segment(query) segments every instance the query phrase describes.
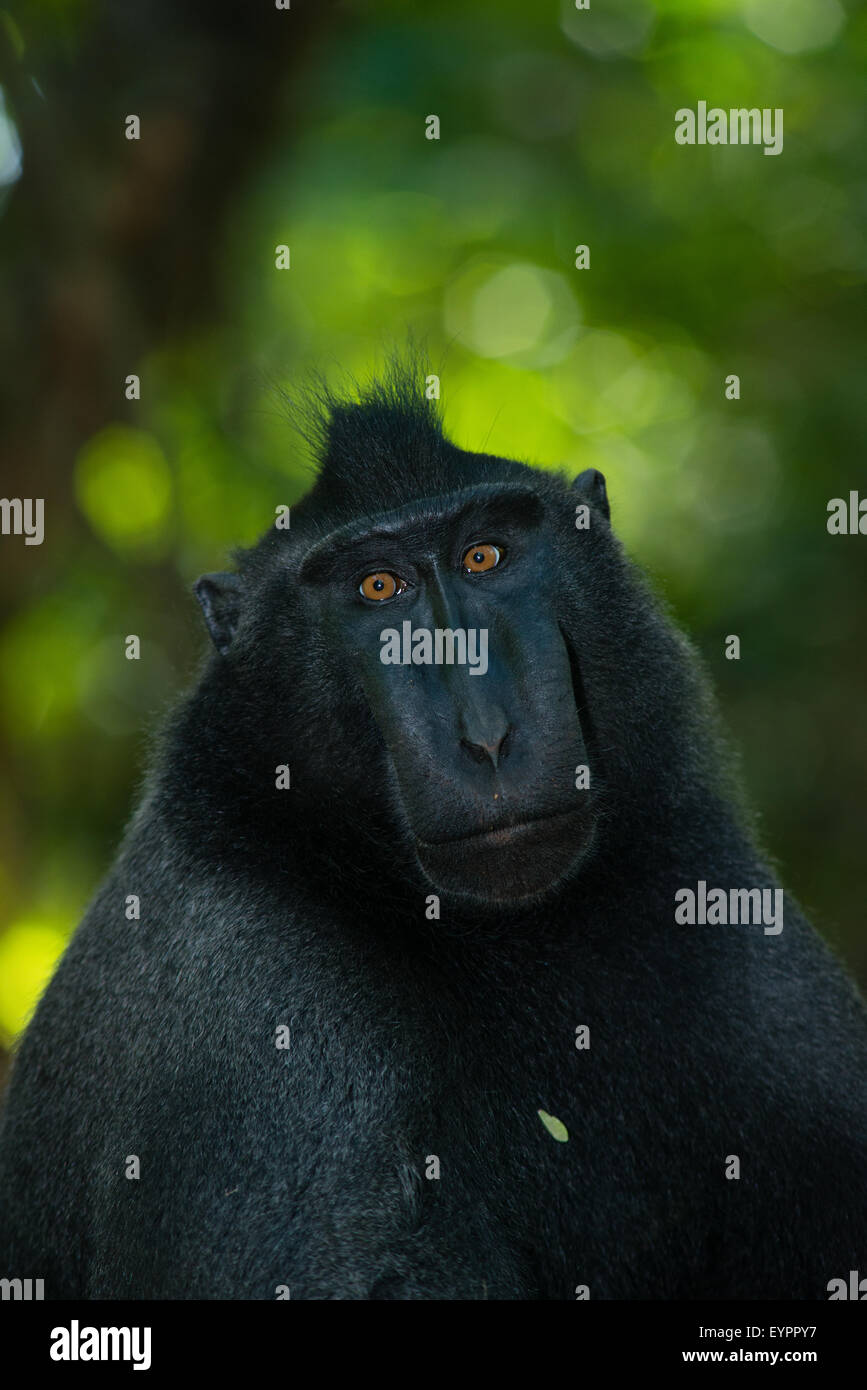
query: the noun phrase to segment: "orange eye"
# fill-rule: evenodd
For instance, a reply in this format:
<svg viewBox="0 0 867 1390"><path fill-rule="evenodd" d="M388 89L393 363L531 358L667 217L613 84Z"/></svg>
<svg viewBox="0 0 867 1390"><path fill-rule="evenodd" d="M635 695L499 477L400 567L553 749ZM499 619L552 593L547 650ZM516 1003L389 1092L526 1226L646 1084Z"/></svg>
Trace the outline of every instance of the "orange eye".
<svg viewBox="0 0 867 1390"><path fill-rule="evenodd" d="M472 573L480 573L494 568L499 564L501 557L501 552L496 546L485 543L472 546L463 556L463 566L466 571Z"/></svg>
<svg viewBox="0 0 867 1390"><path fill-rule="evenodd" d="M380 602L391 598L404 591L407 586L403 580L387 571L372 572L365 577L359 587L359 592L366 598L375 602Z"/></svg>

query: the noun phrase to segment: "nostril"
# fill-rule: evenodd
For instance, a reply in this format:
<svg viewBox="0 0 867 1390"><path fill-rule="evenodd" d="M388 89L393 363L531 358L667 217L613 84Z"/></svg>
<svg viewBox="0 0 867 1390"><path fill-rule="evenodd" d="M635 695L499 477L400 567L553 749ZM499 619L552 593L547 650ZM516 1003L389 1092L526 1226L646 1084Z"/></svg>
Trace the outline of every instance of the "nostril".
<svg viewBox="0 0 867 1390"><path fill-rule="evenodd" d="M475 739L464 738L460 740L461 746L465 748L477 763L481 764L489 761L496 769L501 758L507 755L513 730L511 724L506 730L503 735L488 739L479 738Z"/></svg>
<svg viewBox="0 0 867 1390"><path fill-rule="evenodd" d="M463 737L460 741L462 747L468 752L475 762L479 763L483 763L487 760L489 755L485 745L473 742Z"/></svg>

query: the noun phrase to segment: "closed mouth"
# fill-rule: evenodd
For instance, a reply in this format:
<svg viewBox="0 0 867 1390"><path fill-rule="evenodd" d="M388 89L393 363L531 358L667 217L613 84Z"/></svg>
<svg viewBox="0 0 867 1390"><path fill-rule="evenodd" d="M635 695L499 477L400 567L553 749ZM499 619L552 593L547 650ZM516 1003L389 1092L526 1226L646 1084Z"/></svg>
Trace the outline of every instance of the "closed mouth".
<svg viewBox="0 0 867 1390"><path fill-rule="evenodd" d="M575 817L579 813L575 808L565 811L509 821L482 831L476 831L435 841L418 840L419 845L432 849L452 845L472 843L493 845L506 844L525 831L530 831L538 827Z"/></svg>

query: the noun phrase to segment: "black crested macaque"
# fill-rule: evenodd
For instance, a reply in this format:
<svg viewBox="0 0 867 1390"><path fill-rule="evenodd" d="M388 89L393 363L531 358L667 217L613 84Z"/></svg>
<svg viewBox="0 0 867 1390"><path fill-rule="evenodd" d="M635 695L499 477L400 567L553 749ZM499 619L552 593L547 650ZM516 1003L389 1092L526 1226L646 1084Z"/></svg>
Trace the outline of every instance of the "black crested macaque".
<svg viewBox="0 0 867 1390"><path fill-rule="evenodd" d="M275 526L226 573L206 576L195 587L215 647L196 686L170 719L142 799L117 857L38 1007L15 1062L0 1141L0 1276L44 1278L46 1297L144 1299L534 1299L828 1299L831 1282L867 1268L867 1019L852 983L788 897L781 924L764 910L780 885L754 838L698 662L613 538L602 475L565 478L452 445L414 381L393 371L355 402L329 401L318 478L283 530ZM702 909L679 911L687 889Z"/></svg>

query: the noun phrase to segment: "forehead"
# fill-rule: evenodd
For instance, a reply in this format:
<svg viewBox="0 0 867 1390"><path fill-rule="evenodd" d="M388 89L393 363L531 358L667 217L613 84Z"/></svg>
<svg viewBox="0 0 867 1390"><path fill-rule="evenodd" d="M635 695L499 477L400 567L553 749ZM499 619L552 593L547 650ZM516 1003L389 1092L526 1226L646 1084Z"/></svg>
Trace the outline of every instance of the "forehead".
<svg viewBox="0 0 867 1390"><path fill-rule="evenodd" d="M466 524L489 526L536 526L542 517L543 505L537 492L525 484L516 483L496 484L491 483L420 499L395 509L363 516L342 525L316 540L306 551L300 561L299 578L312 579L339 552L350 547L380 542L384 544L436 535L441 536Z"/></svg>

